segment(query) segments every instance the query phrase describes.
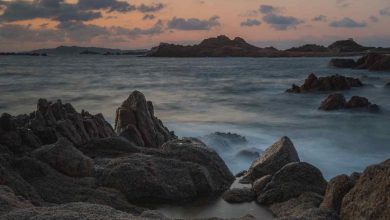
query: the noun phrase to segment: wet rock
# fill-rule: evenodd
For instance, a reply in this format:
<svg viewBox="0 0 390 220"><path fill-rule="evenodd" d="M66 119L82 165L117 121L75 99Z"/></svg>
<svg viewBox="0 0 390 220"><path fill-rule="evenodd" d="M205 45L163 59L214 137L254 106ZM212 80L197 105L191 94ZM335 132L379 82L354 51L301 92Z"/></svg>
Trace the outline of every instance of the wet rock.
<svg viewBox="0 0 390 220"><path fill-rule="evenodd" d="M331 66L339 68L353 68L357 67L357 64L355 60L351 59L332 59L329 64Z"/></svg>
<svg viewBox="0 0 390 220"><path fill-rule="evenodd" d="M322 195L324 195L327 186L327 182L323 177L321 171L315 167L307 163L303 162L294 162L286 165L281 169L273 175L272 179L261 192L257 200L261 204L268 205L285 201L298 196L306 192L313 192Z"/></svg>
<svg viewBox="0 0 390 220"><path fill-rule="evenodd" d="M32 205L30 201L24 199L23 197L15 195L14 191L10 188L9 187L4 185L0 185L0 216L9 212L15 209L29 208L34 206Z"/></svg>
<svg viewBox="0 0 390 220"><path fill-rule="evenodd" d="M71 142L66 139L61 138L54 144L49 145L45 145L33 151L32 155L42 161L48 164L55 169L67 175L68 176L77 177L92 176L94 169L94 164L93 160L86 156L76 148L75 148Z"/></svg>
<svg viewBox="0 0 390 220"><path fill-rule="evenodd" d="M340 175L331 179L327 186L327 187L323 202L322 202L320 207L321 209L331 211L336 213L339 214L342 200L345 195L351 190L355 183L351 178L346 175Z"/></svg>
<svg viewBox="0 0 390 220"><path fill-rule="evenodd" d="M335 75L324 77L318 77L314 74L310 74L305 81L303 85L299 87L295 85L290 89L287 90L287 92L294 93L308 93L312 92L331 91L335 91L348 90L352 88L353 87L362 87L363 85L359 79L354 78L350 77L346 77L339 75Z"/></svg>
<svg viewBox="0 0 390 220"><path fill-rule="evenodd" d="M382 54L373 53L369 53L358 60L357 63L358 67L357 68L363 69L367 69L371 70L378 71L390 70L390 56Z"/></svg>
<svg viewBox="0 0 390 220"><path fill-rule="evenodd" d="M346 100L343 94L339 93L335 93L330 95L323 101L322 101L321 105L318 109L326 111L333 110L341 109L345 108L346 102Z"/></svg>
<svg viewBox="0 0 390 220"><path fill-rule="evenodd" d="M265 176L264 176L258 179L254 182L253 181L252 188L254 192L255 192L257 196L261 196L260 195L262 191L265 187L272 179L272 175L267 175Z"/></svg>
<svg viewBox="0 0 390 220"><path fill-rule="evenodd" d="M235 189L230 189L224 193L223 193L222 197L226 202L233 203L241 203L254 201L256 196L254 192L251 188L233 188Z"/></svg>
<svg viewBox="0 0 390 220"><path fill-rule="evenodd" d="M343 197L340 214L341 219L349 220L356 219L389 219L390 215L390 205L389 201L390 193L390 160L387 160L379 164L370 166L366 168L354 187Z"/></svg>
<svg viewBox="0 0 390 220"><path fill-rule="evenodd" d="M153 107L152 102L149 101L147 102L144 95L138 91L133 91L130 95L122 104L117 110L116 114L115 125L115 129L118 134L127 138L135 144L142 146L150 147L155 148L160 147L164 143L172 139L176 138L176 136L166 128L158 118L154 116L154 111Z"/></svg>
<svg viewBox="0 0 390 220"><path fill-rule="evenodd" d="M379 106L368 101L368 99L364 97L354 96L346 103L346 108L351 109L359 109L366 110L370 112L378 112L379 110Z"/></svg>
<svg viewBox="0 0 390 220"><path fill-rule="evenodd" d="M272 175L279 170L284 166L289 163L294 162L300 162L299 158L294 146L290 139L287 137L282 137L281 139L265 150L263 154L259 158L254 161L248 171L248 173L245 178L250 179L252 182L266 175Z"/></svg>
<svg viewBox="0 0 390 220"><path fill-rule="evenodd" d="M16 210L2 216L0 216L2 220L30 219L39 220L71 219L72 220L112 220L145 219L143 218L137 217L128 213L117 210L110 207L109 206L77 202L79 203L71 203L60 205L53 206L49 207L37 207L21 209Z"/></svg>

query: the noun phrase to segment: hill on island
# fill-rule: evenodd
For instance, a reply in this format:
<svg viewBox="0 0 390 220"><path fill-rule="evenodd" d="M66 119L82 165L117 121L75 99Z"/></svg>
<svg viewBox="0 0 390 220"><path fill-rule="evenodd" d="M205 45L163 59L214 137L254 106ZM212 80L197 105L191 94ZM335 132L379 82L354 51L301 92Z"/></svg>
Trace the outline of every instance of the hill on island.
<svg viewBox="0 0 390 220"><path fill-rule="evenodd" d="M29 52L32 53L44 54L55 55L67 55L86 54L92 54L113 55L143 55L149 50L130 50L112 49L108 48L92 47L69 46L68 46L58 46L60 47L45 49L40 49Z"/></svg>

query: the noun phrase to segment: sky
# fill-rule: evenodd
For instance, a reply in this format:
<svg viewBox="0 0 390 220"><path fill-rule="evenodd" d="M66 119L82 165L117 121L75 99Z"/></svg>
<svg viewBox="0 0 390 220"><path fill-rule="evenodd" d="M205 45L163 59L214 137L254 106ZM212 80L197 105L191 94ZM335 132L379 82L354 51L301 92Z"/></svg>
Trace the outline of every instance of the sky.
<svg viewBox="0 0 390 220"><path fill-rule="evenodd" d="M147 49L164 42L189 45L198 43L203 39L223 35L233 38L238 36L259 47L274 46L280 49L284 49L309 43L327 45L336 40L351 38L364 45L390 47L390 0L0 0L0 51L24 51L41 48L48 48L65 45L93 46L126 49Z"/></svg>

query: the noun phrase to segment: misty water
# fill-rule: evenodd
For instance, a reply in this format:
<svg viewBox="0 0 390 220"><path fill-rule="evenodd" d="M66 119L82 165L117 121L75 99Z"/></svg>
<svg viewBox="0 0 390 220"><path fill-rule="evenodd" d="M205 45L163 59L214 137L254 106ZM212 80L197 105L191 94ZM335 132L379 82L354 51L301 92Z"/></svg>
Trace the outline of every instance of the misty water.
<svg viewBox="0 0 390 220"><path fill-rule="evenodd" d="M34 111L38 98L46 98L53 101L59 99L73 104L77 110L85 109L92 113L102 112L109 122L113 123L116 108L134 89L143 92L149 100L153 101L156 115L172 130L179 136L198 137L207 142L219 152L233 173L247 169L251 161L247 159L237 157L237 153L243 149L260 152L283 136L291 137L302 161L306 161L320 168L325 178L329 179L338 174L364 170L367 165L380 162L390 157L390 90L383 87L390 79L390 72L370 72L366 70L334 69L328 66L329 58L187 58L183 59L171 58L143 58L123 56L62 56L48 57L0 57L0 112L7 112L14 115ZM355 88L344 93L347 99L354 95L364 96L381 107L381 113L354 112L346 111L323 112L318 110L321 101L328 93L310 94L290 94L285 92L293 83L301 84L310 72L320 76L338 74L360 78L366 86L362 88ZM212 215L220 217L236 217L249 212L259 215L269 216L266 211L254 204L245 206L225 204L221 199L189 207L160 207L162 211L172 217L184 217L188 216L205 217ZM217 131L236 133L246 137L247 144L231 144L227 150L217 140L210 140L207 135Z"/></svg>

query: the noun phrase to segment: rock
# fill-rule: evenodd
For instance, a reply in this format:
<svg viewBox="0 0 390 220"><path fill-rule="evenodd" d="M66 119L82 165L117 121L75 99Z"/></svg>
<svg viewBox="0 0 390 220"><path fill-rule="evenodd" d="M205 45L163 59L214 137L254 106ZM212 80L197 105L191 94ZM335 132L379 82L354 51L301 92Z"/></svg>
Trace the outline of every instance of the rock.
<svg viewBox="0 0 390 220"><path fill-rule="evenodd" d="M379 110L379 106L375 104L370 103L367 98L364 97L354 96L346 103L346 108L351 109L357 109L366 110L370 112L378 112Z"/></svg>
<svg viewBox="0 0 390 220"><path fill-rule="evenodd" d="M263 154L257 159L253 162L248 171L246 178L249 178L252 182L264 176L268 175L272 175L279 170L284 166L289 163L294 162L300 162L299 158L294 146L290 139L287 137L282 137L281 139L265 150Z"/></svg>
<svg viewBox="0 0 390 220"><path fill-rule="evenodd" d="M323 202L321 204L320 208L324 210L331 211L336 213L339 214L342 200L343 198L349 191L354 185L355 183L351 178L346 175L340 175L331 179L327 186L327 187Z"/></svg>
<svg viewBox="0 0 390 220"><path fill-rule="evenodd" d="M242 149L244 150L240 150L235 156L235 159L248 161L252 161L259 157L260 156L260 152L256 149Z"/></svg>
<svg viewBox="0 0 390 220"><path fill-rule="evenodd" d="M238 203L251 202L255 200L255 196L256 196L254 192L251 188L233 188L235 189L230 189L223 194L222 197L226 202L233 203Z"/></svg>
<svg viewBox="0 0 390 220"><path fill-rule="evenodd" d="M239 172L234 176L237 178L239 178L245 175L247 172L248 171L244 170Z"/></svg>
<svg viewBox="0 0 390 220"><path fill-rule="evenodd" d="M349 220L356 219L390 219L390 205L389 201L390 195L390 160L387 160L379 164L370 166L366 168L354 187L345 195L342 201L340 215L341 219Z"/></svg>
<svg viewBox="0 0 390 220"><path fill-rule="evenodd" d="M260 196L261 193L264 188L272 179L272 175L268 175L264 176L258 179L254 182L253 181L252 188L254 192L255 192L257 196Z"/></svg>
<svg viewBox="0 0 390 220"><path fill-rule="evenodd" d="M332 59L329 64L331 66L339 68L353 68L357 67L357 64L355 60L351 59Z"/></svg>
<svg viewBox="0 0 390 220"><path fill-rule="evenodd" d="M339 220L339 216L335 213L322 210L318 208L312 208L297 214L296 216L289 216L285 217L275 218L275 220Z"/></svg>
<svg viewBox="0 0 390 220"><path fill-rule="evenodd" d="M39 220L54 220L58 219L81 220L113 220L144 219L146 218L137 217L128 213L117 210L110 207L109 206L77 202L79 203L71 203L60 205L53 206L49 207L37 207L14 210L7 214L2 216L0 216L2 220L30 219Z"/></svg>
<svg viewBox="0 0 390 220"><path fill-rule="evenodd" d="M308 44L298 47L294 47L286 50L286 51L295 52L325 52L329 52L329 49L326 47L320 45L312 44Z"/></svg>
<svg viewBox="0 0 390 220"><path fill-rule="evenodd" d="M306 192L312 192L316 193L320 195L324 195L327 186L327 182L323 177L321 171L315 167L307 163L303 162L294 162L286 165L281 169L273 175L272 179L266 186L262 191L257 199L260 204L268 205L285 201L298 196Z"/></svg>
<svg viewBox="0 0 390 220"><path fill-rule="evenodd" d="M349 176L350 178L354 183L355 184L359 179L361 175L362 174L358 172L354 172Z"/></svg>
<svg viewBox="0 0 390 220"><path fill-rule="evenodd" d="M14 191L10 188L9 187L4 185L0 185L0 216L9 212L15 209L29 208L34 206L32 205L30 201L24 199L23 197L15 195Z"/></svg>
<svg viewBox="0 0 390 220"><path fill-rule="evenodd" d="M390 70L390 57L389 55L374 53L368 53L368 54L364 56L357 61L358 68L363 69L367 69L377 71L381 71Z"/></svg>
<svg viewBox="0 0 390 220"><path fill-rule="evenodd" d="M215 132L204 136L200 138L202 141L215 150L220 154L224 154L228 151L233 151L240 147L245 147L247 143L247 141L245 137L238 134L227 132L229 133L221 132Z"/></svg>
<svg viewBox="0 0 390 220"><path fill-rule="evenodd" d="M133 142L135 144L144 147L144 146L149 147L155 148L160 147L164 143L177 137L165 127L159 119L154 116L154 112L152 103L146 101L145 97L142 93L138 91L133 91L130 95L122 104L117 110L116 114L115 125L115 129L117 133Z"/></svg>
<svg viewBox="0 0 390 220"><path fill-rule="evenodd" d="M322 100L321 106L318 108L321 110L325 110L325 111L341 109L345 108L346 102L344 95L340 93L336 93L329 95L323 102Z"/></svg>
<svg viewBox="0 0 390 220"><path fill-rule="evenodd" d="M361 45L357 43L352 39L349 39L345 40L340 40L335 42L328 46L329 49L335 52L360 52L365 51L370 49L371 48L367 47Z"/></svg>
<svg viewBox="0 0 390 220"><path fill-rule="evenodd" d="M302 86L299 87L295 85L292 86L292 88L287 90L287 92L294 93L307 93L311 92L330 91L335 91L348 90L352 88L353 87L362 87L363 85L359 79L354 78L350 77L346 77L339 75L335 75L324 77L319 77L319 78L313 74L310 74Z"/></svg>
<svg viewBox="0 0 390 220"><path fill-rule="evenodd" d="M86 144L77 148L84 154L93 159L98 158L112 158L124 156L129 154L142 152L141 150L131 142L126 139L122 137L107 137L109 138L95 139L91 140Z"/></svg>
<svg viewBox="0 0 390 220"><path fill-rule="evenodd" d="M169 220L169 218L168 218L161 213L161 212L154 210L147 210L145 211L139 216L142 217L150 219Z"/></svg>
<svg viewBox="0 0 390 220"><path fill-rule="evenodd" d="M49 164L52 167L68 176L76 177L80 177L89 176L93 175L94 169L94 161L85 155L72 145L74 144L63 138L58 140L55 144L46 145L39 148L33 151L32 155L42 161Z"/></svg>

